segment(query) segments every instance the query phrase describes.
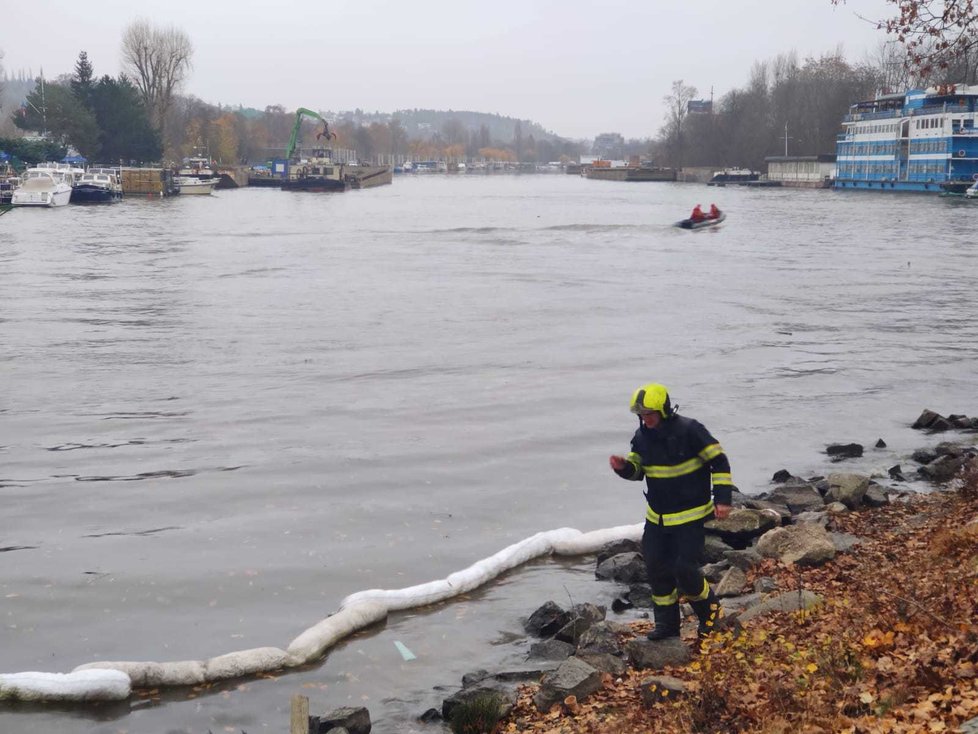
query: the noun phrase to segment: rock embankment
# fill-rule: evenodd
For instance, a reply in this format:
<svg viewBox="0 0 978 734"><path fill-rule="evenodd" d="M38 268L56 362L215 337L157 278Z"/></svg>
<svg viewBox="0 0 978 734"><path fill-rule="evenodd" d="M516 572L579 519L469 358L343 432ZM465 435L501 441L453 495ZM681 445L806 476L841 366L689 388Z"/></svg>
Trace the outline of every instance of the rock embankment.
<svg viewBox="0 0 978 734"><path fill-rule="evenodd" d="M925 412L913 427L930 432L956 430L961 439L914 452L906 464L917 463L916 476L932 483L938 491L930 495L900 485L912 471L896 465L882 478L844 471L802 479L785 470L774 475L772 489L753 496L734 494L734 510L726 519L706 522L707 540L701 567L721 600L724 613L716 638L731 646L745 635L743 630L774 624L799 614L829 616L846 588L844 581L863 553L877 552L883 538L921 532L935 522L926 503L938 501L944 488L970 470L978 479L978 450L965 436L978 426L978 419ZM606 608L581 603L567 609L550 600L530 614L524 629L541 640L531 646L526 664L548 669L518 692L516 677L482 672L477 695L496 697L509 724L501 731L588 732L602 719L602 706L620 707L625 699L642 708L682 699L688 693L702 694L703 682L688 673L702 670L700 651L682 639L656 642L645 640L651 597L638 541L624 540L606 546L596 557L596 577L622 587L610 608L621 620L608 620ZM958 694L957 721L964 721L972 709L978 716L978 695ZM844 450L829 451L833 461L862 455L859 444L844 444ZM696 619L684 604L684 639L695 640ZM850 582L851 586L872 586L872 577ZM817 671L823 663L813 659L802 670ZM862 691L862 711L871 710L864 702L873 693ZM881 627L878 620L868 619L869 631ZM974 678L974 667L964 666L963 673ZM903 606L912 611L912 593ZM971 594L978 592L978 582L972 580ZM978 528L972 537L978 551ZM972 575L978 578L978 555ZM884 669L895 662L883 659ZM891 547L881 551L893 556Z"/></svg>

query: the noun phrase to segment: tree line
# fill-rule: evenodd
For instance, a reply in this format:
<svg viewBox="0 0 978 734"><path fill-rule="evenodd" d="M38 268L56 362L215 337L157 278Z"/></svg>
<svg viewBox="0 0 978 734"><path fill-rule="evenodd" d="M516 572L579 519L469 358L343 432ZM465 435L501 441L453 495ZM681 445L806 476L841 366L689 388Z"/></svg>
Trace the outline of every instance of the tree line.
<svg viewBox="0 0 978 734"><path fill-rule="evenodd" d="M596 143L614 143L600 148L602 153L609 148L620 153L616 157L642 156L667 167L745 167L763 171L766 157L834 154L841 121L851 105L881 93L898 93L907 89L976 80L974 49L946 58L944 65L915 66L907 63L905 48L899 43L884 41L860 63L849 62L839 50L800 61L793 52L755 63L745 85L727 92L699 113L689 104L699 99L698 89L682 80L674 81L663 100L666 110L662 126L653 138L625 140L612 133L598 136Z"/></svg>

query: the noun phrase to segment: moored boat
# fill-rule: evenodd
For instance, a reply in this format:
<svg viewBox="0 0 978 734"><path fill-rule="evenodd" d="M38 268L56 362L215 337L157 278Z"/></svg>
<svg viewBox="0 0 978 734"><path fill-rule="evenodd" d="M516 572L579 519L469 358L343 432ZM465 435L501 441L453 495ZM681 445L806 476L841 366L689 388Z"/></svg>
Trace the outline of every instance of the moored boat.
<svg viewBox="0 0 978 734"><path fill-rule="evenodd" d="M173 180L176 187L180 195L210 195L219 179L215 177L205 179L192 176L175 176Z"/></svg>
<svg viewBox="0 0 978 734"><path fill-rule="evenodd" d="M77 181L72 190L70 199L71 203L110 203L121 200L123 195L121 183L115 172L110 169L91 169L83 174Z"/></svg>
<svg viewBox="0 0 978 734"><path fill-rule="evenodd" d="M195 178L208 180L219 176L209 157L203 156L198 154L184 158L181 165L177 170L175 175L179 177L190 178Z"/></svg>
<svg viewBox="0 0 978 734"><path fill-rule="evenodd" d="M331 149L326 148L314 149L309 156L289 164L288 177L282 182L281 189L290 191L333 192L345 191L349 185L344 172L344 166L333 161Z"/></svg>
<svg viewBox="0 0 978 734"><path fill-rule="evenodd" d="M69 174L54 169L40 168L26 170L20 185L13 191L10 203L14 206L56 207L68 205L72 192L72 185L69 179Z"/></svg>
<svg viewBox="0 0 978 734"><path fill-rule="evenodd" d="M0 205L9 205L11 200L13 191L21 182L21 178L7 160L3 159L0 162ZM0 156L6 156L5 153L0 152Z"/></svg>
<svg viewBox="0 0 978 734"><path fill-rule="evenodd" d="M0 204L10 204L14 189L19 185L21 181L20 177L14 176L9 176L11 177L0 178Z"/></svg>
<svg viewBox="0 0 978 734"><path fill-rule="evenodd" d="M744 184L758 181L760 177L760 173L749 169L735 168L726 168L714 172L708 184L712 186L731 184Z"/></svg>
<svg viewBox="0 0 978 734"><path fill-rule="evenodd" d="M942 84L924 89L911 89L897 94L882 94L873 99L853 104L842 122L843 130L837 141L837 171L834 186L838 189L850 188L889 191L927 191L936 193L961 194L978 178L978 85Z"/></svg>

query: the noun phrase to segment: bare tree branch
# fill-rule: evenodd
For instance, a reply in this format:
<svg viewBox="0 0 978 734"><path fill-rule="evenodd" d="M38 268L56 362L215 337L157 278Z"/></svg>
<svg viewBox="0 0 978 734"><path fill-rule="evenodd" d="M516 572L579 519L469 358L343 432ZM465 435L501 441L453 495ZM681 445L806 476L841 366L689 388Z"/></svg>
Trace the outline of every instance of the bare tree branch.
<svg viewBox="0 0 978 734"><path fill-rule="evenodd" d="M895 6L893 16L875 21L878 28L895 37L906 49L905 64L910 68L926 75L936 69L945 69L961 59L973 57L978 49L978 17L975 12L975 0L886 0ZM974 81L972 68L967 79L959 80L967 83ZM844 4L846 0L831 0L834 5Z"/></svg>
<svg viewBox="0 0 978 734"><path fill-rule="evenodd" d="M137 20L128 26L123 35L122 44L123 70L138 89L150 114L154 127L162 133L167 114L172 104L175 93L185 79L192 65L193 45L185 32L174 27L163 29L154 27L147 20Z"/></svg>

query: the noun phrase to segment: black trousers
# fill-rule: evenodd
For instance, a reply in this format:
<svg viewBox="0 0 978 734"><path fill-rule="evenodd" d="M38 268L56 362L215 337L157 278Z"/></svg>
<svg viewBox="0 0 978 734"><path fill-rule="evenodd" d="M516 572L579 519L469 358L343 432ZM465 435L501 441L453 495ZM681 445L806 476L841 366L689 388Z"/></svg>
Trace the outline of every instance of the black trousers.
<svg viewBox="0 0 978 734"><path fill-rule="evenodd" d="M642 551L653 596L666 597L678 589L679 593L689 597L699 597L704 591L704 578L700 570L700 560L705 540L704 519L676 526L662 526L646 521L642 541Z"/></svg>

